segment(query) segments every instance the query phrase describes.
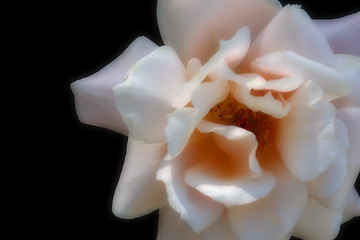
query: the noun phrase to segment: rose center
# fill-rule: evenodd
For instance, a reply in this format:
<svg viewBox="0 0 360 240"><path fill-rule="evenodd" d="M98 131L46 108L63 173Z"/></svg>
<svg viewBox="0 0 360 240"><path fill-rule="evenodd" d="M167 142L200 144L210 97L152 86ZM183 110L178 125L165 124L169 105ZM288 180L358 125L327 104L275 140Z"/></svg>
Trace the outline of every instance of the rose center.
<svg viewBox="0 0 360 240"><path fill-rule="evenodd" d="M239 103L236 99L230 95L224 100L215 105L209 112L204 119L210 121L220 124L225 125L231 125L239 127L245 129L254 133L260 146L266 145L273 134L276 124L276 119L271 116L260 111L253 111L243 104Z"/></svg>

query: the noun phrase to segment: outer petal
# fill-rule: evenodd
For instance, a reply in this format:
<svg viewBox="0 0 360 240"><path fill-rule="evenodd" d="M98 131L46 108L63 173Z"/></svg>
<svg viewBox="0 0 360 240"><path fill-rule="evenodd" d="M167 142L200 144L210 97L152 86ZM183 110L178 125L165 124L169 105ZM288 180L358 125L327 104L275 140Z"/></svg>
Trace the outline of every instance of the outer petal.
<svg viewBox="0 0 360 240"><path fill-rule="evenodd" d="M310 81L297 91L290 100L292 104L291 110L285 118L280 119L277 138L277 144L279 152L288 168L296 178L302 181L308 181L312 180L322 172L326 170L336 157L337 149L337 144L335 136L335 129L334 125L335 113L335 109L332 104L325 102L319 102L322 96L322 92L318 85Z"/></svg>
<svg viewBox="0 0 360 240"><path fill-rule="evenodd" d="M359 46L360 38L360 12L344 17L338 19L328 20L316 20L314 21L321 31L325 36L329 43L332 49L336 53L342 53L359 56L360 58L360 44Z"/></svg>
<svg viewBox="0 0 360 240"><path fill-rule="evenodd" d="M360 198L355 188L352 188L349 193L347 203L344 210L343 215L343 221L345 222L355 217L360 215Z"/></svg>
<svg viewBox="0 0 360 240"><path fill-rule="evenodd" d="M166 144L157 144L147 145L141 142L138 142L129 137L127 153L121 176L114 195L113 204L113 210L114 214L121 218L135 218L149 213L163 206L167 203L166 191L163 183L156 179L156 172L166 153Z"/></svg>
<svg viewBox="0 0 360 240"><path fill-rule="evenodd" d="M253 61L251 65L253 70L255 70L263 72L282 76L297 77L303 78L305 80L311 80L317 83L322 88L323 92L322 98L325 100L330 101L343 96L349 93L350 89L347 82L345 81L340 73L333 69L317 62L312 61L293 52L285 51L283 52L274 52L261 57Z"/></svg>
<svg viewBox="0 0 360 240"><path fill-rule="evenodd" d="M210 226L217 221L222 214L224 208L221 204L217 203L186 184L184 180L184 172L189 166L189 156L190 152L185 149L182 154L171 161L166 161L158 171L157 174L157 178L165 183L168 196L168 200L169 204L176 212L180 213L181 218L187 221L187 222L195 232L199 233Z"/></svg>
<svg viewBox="0 0 360 240"><path fill-rule="evenodd" d="M121 114L129 130L130 135L137 140L142 140L149 143L159 143L166 142L165 135L165 129L167 122L167 114L172 112L174 109L172 106L172 99L179 86L187 81L186 71L184 67L174 51L170 48L165 46L157 49L134 65L128 75L126 81L114 88L116 99L116 107Z"/></svg>
<svg viewBox="0 0 360 240"><path fill-rule="evenodd" d="M304 183L297 180L282 166L283 170L274 170L277 179L277 183L274 189L270 192L268 196L255 202L237 207L233 207L229 209L229 219L231 227L238 237L239 239L246 240L266 240L289 239L288 233L289 234L299 218L305 207L307 199L307 191Z"/></svg>
<svg viewBox="0 0 360 240"><path fill-rule="evenodd" d="M349 94L339 99L334 102L337 108L350 107L360 107L360 94L358 94L360 91L360 57L357 57L349 55L339 54L335 55L337 61L336 70L341 74L344 79L348 84L352 90Z"/></svg>
<svg viewBox="0 0 360 240"><path fill-rule="evenodd" d="M291 51L310 59L328 66L334 66L334 55L327 41L309 16L298 5L288 5L281 9L281 10L264 29L254 41L250 50L250 59L252 60L272 52L283 51Z"/></svg>
<svg viewBox="0 0 360 240"><path fill-rule="evenodd" d="M107 66L100 71L93 75L77 81L71 84L71 88L75 96L76 110L79 118L81 122L92 125L107 128L116 132L127 135L128 134L128 130L115 107L115 97L113 91L112 92L113 87L122 82L131 66L137 61L158 47L145 37L139 37L124 51L125 52Z"/></svg>
<svg viewBox="0 0 360 240"><path fill-rule="evenodd" d="M214 0L159 0L157 13L159 26L162 37L166 45L173 47L180 55L181 59L186 62L192 58L198 58L204 62L217 51L220 39L230 39L240 27L249 26L252 36L256 36L264 26L268 23L281 7L280 3L276 0L224 0L220 1Z"/></svg>
<svg viewBox="0 0 360 240"><path fill-rule="evenodd" d="M312 197L309 197L306 207L305 211L304 211L294 229L293 235L302 239L326 240L333 239L336 237L340 229L340 225L342 222L342 209L338 209L334 210L324 207L322 204Z"/></svg>

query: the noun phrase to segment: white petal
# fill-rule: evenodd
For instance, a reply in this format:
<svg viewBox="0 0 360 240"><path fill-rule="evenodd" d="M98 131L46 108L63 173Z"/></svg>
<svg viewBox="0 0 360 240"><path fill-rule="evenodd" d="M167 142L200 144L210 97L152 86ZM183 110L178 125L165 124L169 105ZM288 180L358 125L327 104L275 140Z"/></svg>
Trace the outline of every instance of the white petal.
<svg viewBox="0 0 360 240"><path fill-rule="evenodd" d="M169 204L176 212L180 213L181 218L187 221L193 230L198 233L204 230L217 221L222 214L224 207L186 184L184 180L184 172L187 166L186 161L187 163L186 152L171 161L167 161L157 172L157 178L165 183L168 196L168 200Z"/></svg>
<svg viewBox="0 0 360 240"><path fill-rule="evenodd" d="M156 178L156 172L166 153L166 144L153 144L149 145L135 141L130 136L129 138L127 152L122 172L115 193L113 201L113 211L115 215L121 218L135 218L149 213L165 205L167 201L165 188L162 182L158 181Z"/></svg>
<svg viewBox="0 0 360 240"><path fill-rule="evenodd" d="M166 142L165 135L165 127L167 123L167 114L174 110L171 105L172 99L179 86L187 80L186 75L186 71L184 67L174 51L168 47L160 47L134 65L128 75L126 81L114 88L116 99L116 107L121 114L129 130L131 136L138 140L142 140L149 143L159 143Z"/></svg>
<svg viewBox="0 0 360 240"><path fill-rule="evenodd" d="M299 218L305 206L307 199L307 192L305 184L297 180L290 175L286 169L274 172L277 180L277 183L274 189L264 198L252 203L235 207L229 208L229 219L231 227L240 240L253 240L286 239Z"/></svg>
<svg viewBox="0 0 360 240"><path fill-rule="evenodd" d="M192 97L191 97L194 108L181 108L177 109L174 113L168 115L168 124L166 128L166 135L168 143L168 147L170 156L173 157L177 155L184 148L187 141L195 128L212 107L219 102L225 99L228 94L229 90L228 81L214 81L212 82L206 82L199 85L192 93Z"/></svg>
<svg viewBox="0 0 360 240"><path fill-rule="evenodd" d="M343 215L343 222L345 222L353 218L354 217L360 216L360 198L358 193L355 188L352 188L349 193L348 197L347 198L347 203L344 210Z"/></svg>
<svg viewBox="0 0 360 240"><path fill-rule="evenodd" d="M237 206L253 202L264 197L272 190L275 185L276 181L274 177L270 172L264 171L262 176L255 178L249 178L245 176L240 176L233 179L221 179L213 175L213 172L206 169L206 163L201 163L192 167L186 171L185 178L185 182L200 192L218 202L224 204L228 208L233 206Z"/></svg>
<svg viewBox="0 0 360 240"><path fill-rule="evenodd" d="M285 51L283 52L276 52L268 54L257 59L252 62L252 69L258 71L273 74L291 77L298 77L306 80L311 80L317 83L324 91L323 99L329 101L330 101L343 96L349 93L350 89L347 83L337 71L319 63L305 58L293 52Z"/></svg>
<svg viewBox="0 0 360 240"><path fill-rule="evenodd" d="M348 84L352 90L349 94L337 100L333 103L339 108L344 107L360 107L360 94L358 94L360 91L360 57L358 57L347 55L343 55L337 54L335 56L337 60L336 70L341 74L344 79Z"/></svg>
<svg viewBox="0 0 360 240"><path fill-rule="evenodd" d="M202 133L214 133L213 138L217 147L227 155L234 164L234 167L238 169L237 171L240 171L240 169L246 174L250 174L253 176L257 176L261 171L258 161L256 157L256 150L258 145L256 139L255 135L251 132L244 129L233 126L226 126L218 124L213 123L208 121L203 121L196 127Z"/></svg>
<svg viewBox="0 0 360 240"><path fill-rule="evenodd" d="M318 85L310 81L301 88L295 92L291 99L292 106L291 110L287 116L279 121L277 140L276 139L279 152L288 168L296 178L302 181L309 181L314 179L322 172L326 170L336 157L337 149L337 144L335 136L335 129L334 124L335 114L335 110L332 104L325 102L319 102L322 92Z"/></svg>
<svg viewBox="0 0 360 240"><path fill-rule="evenodd" d="M282 118L286 116L290 110L290 104L275 99L270 92L269 92L263 96L255 96L251 94L251 90L250 86L255 82L258 82L262 77L256 74L242 74L238 75L229 70L226 74L227 78L232 82L236 83L235 87L231 88L231 92L235 99L239 102L245 105L249 108L254 111L260 111L264 113L268 114L276 118Z"/></svg>
<svg viewBox="0 0 360 240"><path fill-rule="evenodd" d="M208 62L206 62L200 69L197 65L198 70L197 74L193 76L191 80L179 88L177 93L173 101L173 106L178 108L183 107L190 102L192 93L201 83L209 74L212 74L214 79L218 79L218 68L222 69L225 62L229 62L230 65L232 61L239 62L246 54L250 44L250 34L248 28L244 27L239 30L230 40L226 41L221 41L219 51L214 54Z"/></svg>
<svg viewBox="0 0 360 240"><path fill-rule="evenodd" d="M332 49L335 53L341 53L353 55L360 57L360 48L359 44L360 40L360 12L341 18L337 19L325 20L316 20L314 21L326 38L330 45Z"/></svg>
<svg viewBox="0 0 360 240"><path fill-rule="evenodd" d="M329 209L324 206L314 198L309 196L309 198L305 209L294 229L293 235L299 238L304 239L308 239L325 240L334 239L337 235L340 229L340 225L342 222L342 209L337 209L335 210Z"/></svg>
<svg viewBox="0 0 360 240"><path fill-rule="evenodd" d="M128 130L119 113L115 107L115 97L113 91L112 92L113 87L122 82L130 68L134 63L154 50L159 46L153 43L145 37L139 37L133 41L123 53L111 63L95 74L77 81L71 84L71 88L75 96L76 111L81 122L92 125L106 128L119 133L127 135L128 134Z"/></svg>
<svg viewBox="0 0 360 240"><path fill-rule="evenodd" d="M300 77L285 77L277 79L271 80L266 80L260 76L258 76L251 81L247 83L247 87L251 89L258 90L271 90L281 92L288 92L293 91L300 87L303 83L304 79Z"/></svg>
<svg viewBox="0 0 360 240"><path fill-rule="evenodd" d="M264 29L254 41L250 50L250 59L254 59L272 52L283 51L291 51L309 59L323 64L329 66L334 66L334 55L327 41L309 16L297 5L288 5L283 8L280 11Z"/></svg>
<svg viewBox="0 0 360 240"><path fill-rule="evenodd" d="M204 62L208 60L217 50L220 39L230 39L240 27L249 26L252 36L256 36L278 11L282 5L276 0L224 0L220 1L214 0L159 0L158 5L157 13L160 32L165 44L171 46L179 53L182 60L185 63L192 58L198 58Z"/></svg>
<svg viewBox="0 0 360 240"><path fill-rule="evenodd" d="M336 139L338 144L337 150L337 154L335 159L328 169L322 173L316 178L308 183L309 194L310 193L321 202L321 199L328 197L341 187L343 183L348 172L347 166L348 162L348 156L347 152L349 147L348 134L345 126L340 120L336 119L335 124L336 135Z"/></svg>

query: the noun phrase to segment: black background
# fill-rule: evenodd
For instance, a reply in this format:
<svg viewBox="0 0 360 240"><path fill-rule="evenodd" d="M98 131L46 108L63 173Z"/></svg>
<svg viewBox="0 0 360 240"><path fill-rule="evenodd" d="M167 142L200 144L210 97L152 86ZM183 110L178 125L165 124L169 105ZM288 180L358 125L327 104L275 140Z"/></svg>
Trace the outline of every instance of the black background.
<svg viewBox="0 0 360 240"><path fill-rule="evenodd" d="M42 193L33 197L30 193L28 198L34 200L32 216L41 215L41 220L36 220L27 215L21 215L18 220L35 224L28 230L37 235L51 239L55 236L84 238L91 237L98 239L156 239L158 212L133 220L125 220L117 218L111 213L111 203L116 184L120 175L125 154L127 138L111 131L86 125L79 123L75 111L73 97L69 86L71 82L94 73L115 59L137 36L144 35L159 45L163 45L156 23L156 0L131 0L109 4L101 1L83 4L62 3L43 6L42 14L33 24L43 25L32 53L36 55L38 47L44 50L40 55L42 65L40 73L46 79L42 84L46 90L36 93L40 101L39 108L42 113L41 127L46 129L47 134L43 135L42 152L45 161L41 161L41 167L45 168L36 186ZM281 1L284 5L288 3L299 3L314 18L335 18L359 11L360 7L358 2L345 0L341 1L299 1ZM360 239L360 230L355 233L360 224L354 220L342 226L338 239Z"/></svg>

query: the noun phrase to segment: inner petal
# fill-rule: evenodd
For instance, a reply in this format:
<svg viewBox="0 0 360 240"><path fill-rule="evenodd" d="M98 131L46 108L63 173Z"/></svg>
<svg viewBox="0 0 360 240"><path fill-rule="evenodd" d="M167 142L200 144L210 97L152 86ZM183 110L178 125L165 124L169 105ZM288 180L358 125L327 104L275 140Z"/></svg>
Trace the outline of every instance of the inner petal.
<svg viewBox="0 0 360 240"><path fill-rule="evenodd" d="M264 113L260 111L254 111L249 108L245 105L238 102L230 93L226 99L218 103L212 108L203 119L209 121L223 125L230 125L242 128L254 133L255 136L260 147L271 144L274 137L276 127L277 123L277 119L268 114Z"/></svg>

